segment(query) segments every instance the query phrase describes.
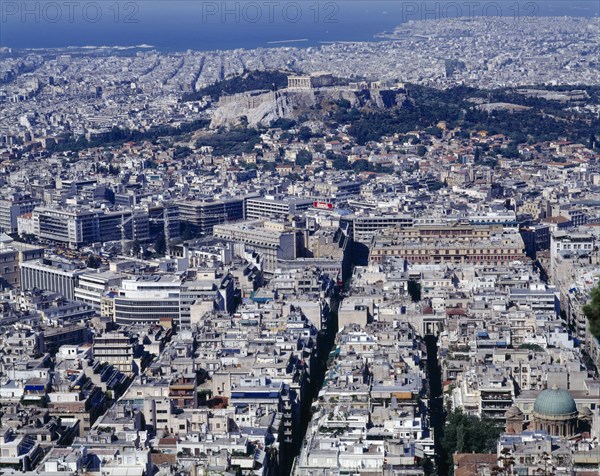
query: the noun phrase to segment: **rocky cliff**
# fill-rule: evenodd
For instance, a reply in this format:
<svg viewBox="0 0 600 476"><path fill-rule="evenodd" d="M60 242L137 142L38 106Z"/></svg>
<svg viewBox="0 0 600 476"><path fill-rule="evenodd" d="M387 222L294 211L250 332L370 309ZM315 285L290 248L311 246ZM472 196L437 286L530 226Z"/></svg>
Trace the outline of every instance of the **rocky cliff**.
<svg viewBox="0 0 600 476"><path fill-rule="evenodd" d="M269 91L261 91L238 94L231 96L223 97L212 112L211 128L234 127L246 122L250 126L268 126L274 121L281 118L297 120L301 115L307 119L322 119L323 111L329 109L332 105L346 100L351 107L364 108L383 108L394 107L402 103L405 97L397 91L383 90L353 90L346 88L324 88L313 90L296 90L286 89L275 92Z"/></svg>

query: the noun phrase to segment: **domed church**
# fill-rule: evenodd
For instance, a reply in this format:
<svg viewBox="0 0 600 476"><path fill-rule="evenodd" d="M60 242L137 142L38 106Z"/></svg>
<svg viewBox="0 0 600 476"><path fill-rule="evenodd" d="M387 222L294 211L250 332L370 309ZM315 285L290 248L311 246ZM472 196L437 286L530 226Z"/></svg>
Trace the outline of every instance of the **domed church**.
<svg viewBox="0 0 600 476"><path fill-rule="evenodd" d="M533 429L546 431L549 435L570 437L576 433L578 420L578 412L576 404L570 393L566 390L554 386L550 389L543 390L537 397L534 404L533 413Z"/></svg>
<svg viewBox="0 0 600 476"><path fill-rule="evenodd" d="M569 391L553 386L552 388L541 391L537 396L533 405L533 410L527 419L519 407L515 405L508 409L505 415L506 419L506 432L511 433L521 433L524 429L531 430L542 430L553 436L569 437L583 431L589 431L592 418L592 413L587 407L583 408L581 414L578 410L576 403Z"/></svg>

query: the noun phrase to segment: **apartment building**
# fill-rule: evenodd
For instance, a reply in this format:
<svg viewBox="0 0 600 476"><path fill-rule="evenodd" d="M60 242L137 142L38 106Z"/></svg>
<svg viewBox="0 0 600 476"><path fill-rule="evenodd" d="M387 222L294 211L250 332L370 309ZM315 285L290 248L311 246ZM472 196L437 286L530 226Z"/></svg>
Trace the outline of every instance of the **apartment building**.
<svg viewBox="0 0 600 476"><path fill-rule="evenodd" d="M42 201L27 195L13 194L11 196L0 200L0 232L9 233L14 233L18 231L17 220L19 216L27 213L31 213L34 208L42 203Z"/></svg>
<svg viewBox="0 0 600 476"><path fill-rule="evenodd" d="M197 273L194 279L187 280L181 283L180 298L180 313L179 320L181 328L188 328L194 324L192 316L203 312L216 311L224 311L230 313L234 311L234 278L231 274L220 275L214 270L205 270Z"/></svg>
<svg viewBox="0 0 600 476"><path fill-rule="evenodd" d="M134 372L134 342L130 337L120 332L108 332L101 335L94 336L93 349L94 358L101 362L106 362L123 372L128 373Z"/></svg>

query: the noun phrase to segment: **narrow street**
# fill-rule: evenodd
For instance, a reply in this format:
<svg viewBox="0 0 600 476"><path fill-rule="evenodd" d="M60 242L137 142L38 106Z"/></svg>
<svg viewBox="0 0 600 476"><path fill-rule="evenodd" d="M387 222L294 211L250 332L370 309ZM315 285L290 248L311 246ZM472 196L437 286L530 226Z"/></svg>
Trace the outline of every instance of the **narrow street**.
<svg viewBox="0 0 600 476"><path fill-rule="evenodd" d="M448 470L446 456L443 452L441 443L442 441L445 422L445 414L443 400L443 392L441 378L441 371L438 360L437 349L437 338L432 335L426 335L425 340L427 348L427 368L428 382L430 394L429 403L429 409L430 425L434 433L435 463L437 470L436 474L443 476L448 474Z"/></svg>

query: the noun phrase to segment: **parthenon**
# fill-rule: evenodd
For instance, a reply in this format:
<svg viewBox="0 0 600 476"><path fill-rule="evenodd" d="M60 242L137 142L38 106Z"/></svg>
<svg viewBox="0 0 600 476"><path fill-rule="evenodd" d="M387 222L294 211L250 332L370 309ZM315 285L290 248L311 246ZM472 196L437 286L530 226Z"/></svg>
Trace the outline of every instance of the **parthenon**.
<svg viewBox="0 0 600 476"><path fill-rule="evenodd" d="M325 72L314 72L309 75L296 75L288 77L288 88L293 89L309 89L330 86L334 83L331 73Z"/></svg>
<svg viewBox="0 0 600 476"><path fill-rule="evenodd" d="M288 88L305 89L312 89L311 76L288 76Z"/></svg>

